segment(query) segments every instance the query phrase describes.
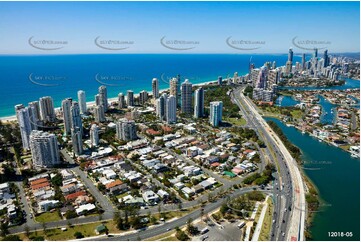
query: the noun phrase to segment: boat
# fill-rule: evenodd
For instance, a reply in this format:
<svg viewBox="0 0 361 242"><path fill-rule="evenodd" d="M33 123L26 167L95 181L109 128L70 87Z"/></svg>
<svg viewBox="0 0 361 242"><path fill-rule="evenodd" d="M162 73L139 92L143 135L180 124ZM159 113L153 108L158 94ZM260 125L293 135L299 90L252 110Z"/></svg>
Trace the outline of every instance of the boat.
<svg viewBox="0 0 361 242"><path fill-rule="evenodd" d="M355 153L351 153L351 157L355 158L359 158L359 154Z"/></svg>
<svg viewBox="0 0 361 242"><path fill-rule="evenodd" d="M305 130L302 130L302 134L305 134L306 133Z"/></svg>

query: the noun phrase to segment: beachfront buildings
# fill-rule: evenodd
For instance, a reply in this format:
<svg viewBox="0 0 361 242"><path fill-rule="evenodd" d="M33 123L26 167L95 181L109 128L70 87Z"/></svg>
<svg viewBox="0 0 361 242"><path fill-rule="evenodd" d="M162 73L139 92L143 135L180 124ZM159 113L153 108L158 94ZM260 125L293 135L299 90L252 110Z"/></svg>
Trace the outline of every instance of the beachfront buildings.
<svg viewBox="0 0 361 242"><path fill-rule="evenodd" d="M32 107L24 107L24 105L20 104L15 106L15 109L18 123L19 123L20 132L22 141L23 149L29 150L30 148L29 138L31 131L31 130L36 129L36 125L35 127L32 126L31 119L32 115L34 112L34 108Z"/></svg>
<svg viewBox="0 0 361 242"><path fill-rule="evenodd" d="M105 113L108 109L108 102L107 87L103 85L98 88L99 96L99 101L100 101L99 105L103 105L104 111Z"/></svg>
<svg viewBox="0 0 361 242"><path fill-rule="evenodd" d="M157 99L159 96L159 82L157 78L153 78L152 81L152 89L153 99Z"/></svg>
<svg viewBox="0 0 361 242"><path fill-rule="evenodd" d="M54 122L55 120L55 114L54 105L52 97L48 96L44 96L46 97L42 97L39 99L40 113L40 117L43 122Z"/></svg>
<svg viewBox="0 0 361 242"><path fill-rule="evenodd" d="M134 120L120 119L116 124L116 137L121 140L125 141L129 141L134 140L138 138L136 132L136 127L135 122Z"/></svg>
<svg viewBox="0 0 361 242"><path fill-rule="evenodd" d="M182 113L186 113L188 114L192 113L192 82L191 84L187 78L182 84L181 87L181 109Z"/></svg>
<svg viewBox="0 0 361 242"><path fill-rule="evenodd" d="M30 147L32 155L33 166L38 168L41 167L52 167L60 163L59 151L57 141L55 134L51 134L43 131L33 130L30 135Z"/></svg>
<svg viewBox="0 0 361 242"><path fill-rule="evenodd" d="M127 105L130 106L135 106L134 97L134 92L132 90L128 90L127 93Z"/></svg>
<svg viewBox="0 0 361 242"><path fill-rule="evenodd" d="M85 91L81 90L80 89L77 93L79 106L80 106L80 112L81 114L85 114L87 112L86 99Z"/></svg>
<svg viewBox="0 0 361 242"><path fill-rule="evenodd" d="M121 109L125 108L126 107L125 98L125 97L123 93L119 93L118 96L118 108Z"/></svg>
<svg viewBox="0 0 361 242"><path fill-rule="evenodd" d="M199 118L204 116L204 90L202 86L195 91L194 100L194 116L195 118Z"/></svg>
<svg viewBox="0 0 361 242"><path fill-rule="evenodd" d="M222 114L223 102L221 101L217 101L213 102L210 102L210 111L209 122L212 126L217 127L219 126L220 122L222 122Z"/></svg>
<svg viewBox="0 0 361 242"><path fill-rule="evenodd" d="M32 124L33 129L35 129L37 128L37 125L40 119L40 110L39 101L31 101L33 102L29 102L28 105L29 108L33 108L34 113L31 115L33 116L29 118L33 121L35 122L33 123Z"/></svg>
<svg viewBox="0 0 361 242"><path fill-rule="evenodd" d="M139 97L139 103L140 105L144 105L146 103L148 99L148 92L144 90L140 92Z"/></svg>

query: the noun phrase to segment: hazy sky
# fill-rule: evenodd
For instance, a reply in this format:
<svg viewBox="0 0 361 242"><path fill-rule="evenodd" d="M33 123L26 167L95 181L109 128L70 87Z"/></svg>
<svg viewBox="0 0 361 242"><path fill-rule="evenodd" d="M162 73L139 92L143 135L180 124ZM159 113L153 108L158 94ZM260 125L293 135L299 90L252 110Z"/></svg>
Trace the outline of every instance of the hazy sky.
<svg viewBox="0 0 361 242"><path fill-rule="evenodd" d="M360 29L359 18L360 6L359 2L0 2L0 54L56 54L79 53L263 53L287 53L289 47L293 47L295 52L310 52L310 48L316 47L328 49L330 53L335 52L359 52L360 40ZM60 41L61 43L52 43L48 41ZM103 42L109 39L113 42Z"/></svg>

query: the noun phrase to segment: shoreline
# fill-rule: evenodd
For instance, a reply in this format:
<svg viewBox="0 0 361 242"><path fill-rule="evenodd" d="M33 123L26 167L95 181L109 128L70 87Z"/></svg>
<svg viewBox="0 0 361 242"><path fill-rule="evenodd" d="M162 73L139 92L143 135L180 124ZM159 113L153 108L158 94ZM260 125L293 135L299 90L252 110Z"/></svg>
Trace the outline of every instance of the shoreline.
<svg viewBox="0 0 361 242"><path fill-rule="evenodd" d="M2 117L0 117L0 121L3 122L7 123L15 121L17 121L17 118L15 114L14 115ZM195 87L203 86L207 85L217 83L217 80L212 80L214 81L207 81L195 84L192 84L194 88ZM90 102L86 102L87 109L88 108L90 108L94 106L95 105L95 101L88 101ZM108 103L114 102L118 100L118 97L112 97L108 98ZM170 88L167 88L159 90L159 93L166 92L170 90ZM149 96L152 96L152 90L147 89L143 89L148 92ZM54 107L55 113L56 113L60 111L61 107ZM139 94L134 94L134 97L139 97Z"/></svg>

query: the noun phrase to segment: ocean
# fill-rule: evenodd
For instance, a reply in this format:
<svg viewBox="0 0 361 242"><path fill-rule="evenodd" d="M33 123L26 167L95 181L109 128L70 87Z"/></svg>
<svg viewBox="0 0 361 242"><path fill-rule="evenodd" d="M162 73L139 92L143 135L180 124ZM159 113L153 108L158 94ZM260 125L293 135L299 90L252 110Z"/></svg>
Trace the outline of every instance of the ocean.
<svg viewBox="0 0 361 242"><path fill-rule="evenodd" d="M64 98L71 97L77 100L77 90L85 90L87 102L93 101L99 86L106 83L108 91L108 98L116 97L121 92L126 93L127 90L133 90L135 94L143 90L151 91L151 82L154 77L159 78L160 89L169 88L168 80L180 73L182 81L187 78L194 84L217 80L218 76L225 78L228 76L233 77L235 71L241 76L248 73L250 59L258 68L268 61L276 61L277 65L284 65L287 60L287 54L272 55L226 54L91 54L87 55L19 55L15 56L5 55L0 56L0 95L3 99L0 103L0 118L15 115L14 107L17 103L27 105L28 102L37 100L43 96L53 96L55 107L60 107L61 102ZM294 56L294 61L301 61L301 56Z"/></svg>

